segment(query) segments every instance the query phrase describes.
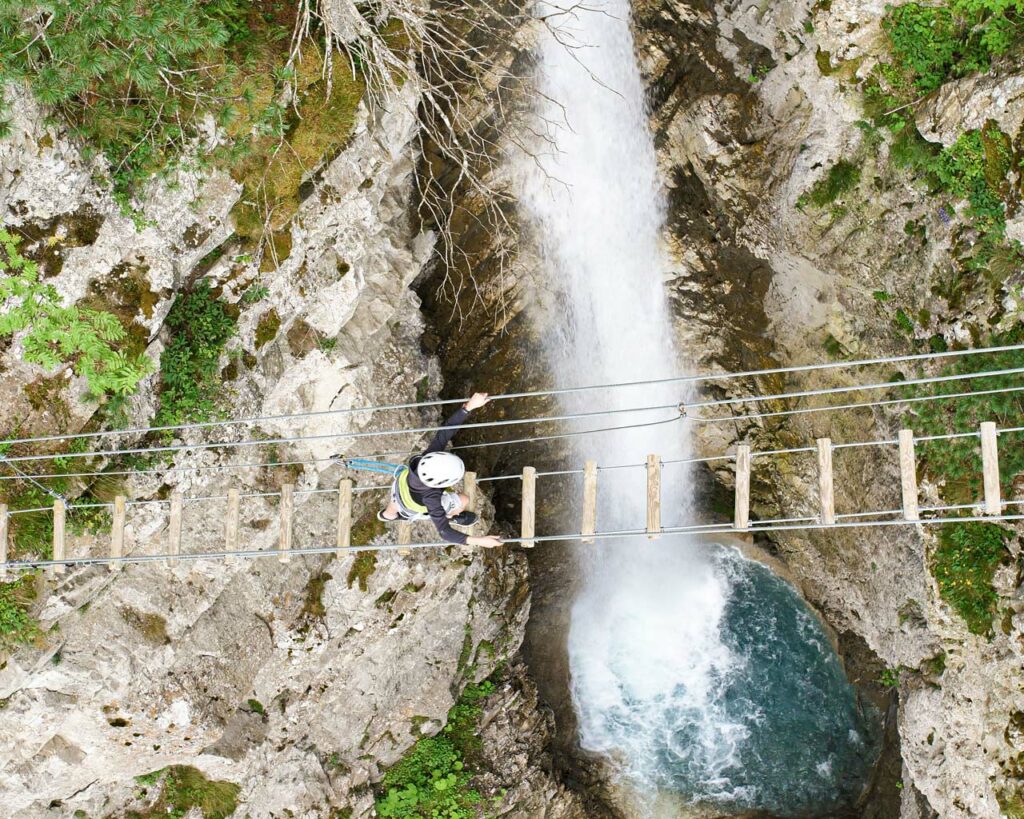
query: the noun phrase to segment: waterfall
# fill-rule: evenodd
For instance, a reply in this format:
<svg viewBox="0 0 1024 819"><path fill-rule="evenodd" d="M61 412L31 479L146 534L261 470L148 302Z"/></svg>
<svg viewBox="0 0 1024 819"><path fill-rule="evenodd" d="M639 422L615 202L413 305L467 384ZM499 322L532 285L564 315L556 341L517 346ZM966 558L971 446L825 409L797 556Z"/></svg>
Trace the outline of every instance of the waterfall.
<svg viewBox="0 0 1024 819"><path fill-rule="evenodd" d="M810 697L819 693L827 719L809 726L796 741L810 743L835 730L852 734L836 748L812 747L805 758L786 757L788 736L778 744L781 762L822 781L796 784L813 799L834 802L848 777L855 791L862 771L846 758L864 751L851 691L819 624L787 585L733 551L705 547L677 536L651 542L635 538L603 541L576 550L582 582L573 606L568 638L572 699L578 716L580 746L618 760L627 781L641 794L674 793L693 803L786 809L786 783L773 802L772 769L756 764L767 750L758 732L776 713L787 712L785 697L799 688L790 677L762 679L758 653L807 651L821 673L810 673ZM546 346L553 383L564 386L613 383L678 376L686 359L676 347L663 279L669 267L662 239L666 210L630 27L628 0L604 0L569 15L543 2L538 9L559 32L543 36L537 48L537 115L551 138L512 163L522 213L541 263L537 274L558 300L559 327ZM577 438L575 459L596 458L601 465L641 463L649 452L673 460L690 454L686 424L675 422ZM599 472L598 530L643 529L645 517L644 469ZM675 403L687 397L679 385L582 393L565 399L566 410L610 409ZM667 465L663 472L663 518L667 526L693 521L691 474L681 465ZM673 414L665 412L612 416L617 424L659 421ZM742 586L764 595L763 607L744 608L736 595ZM738 630L756 632L759 644L752 647ZM767 697L775 710L765 715Z"/></svg>

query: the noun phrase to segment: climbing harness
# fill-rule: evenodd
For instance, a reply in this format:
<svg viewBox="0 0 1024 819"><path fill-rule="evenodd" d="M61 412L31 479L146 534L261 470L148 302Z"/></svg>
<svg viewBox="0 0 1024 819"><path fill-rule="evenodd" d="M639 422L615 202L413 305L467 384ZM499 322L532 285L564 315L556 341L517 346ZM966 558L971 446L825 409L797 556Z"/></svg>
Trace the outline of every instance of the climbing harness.
<svg viewBox="0 0 1024 819"><path fill-rule="evenodd" d="M408 483L410 471L406 464L395 464L363 458L335 459L350 469L388 475L397 481L398 495L402 504L408 511L420 514L427 514L429 509L414 499Z"/></svg>

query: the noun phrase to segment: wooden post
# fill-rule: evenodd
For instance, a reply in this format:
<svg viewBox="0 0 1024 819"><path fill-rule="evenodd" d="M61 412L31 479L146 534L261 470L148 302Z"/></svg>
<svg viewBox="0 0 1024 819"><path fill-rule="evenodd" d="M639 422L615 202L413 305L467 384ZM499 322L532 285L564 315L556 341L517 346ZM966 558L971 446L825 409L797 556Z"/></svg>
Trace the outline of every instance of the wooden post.
<svg viewBox="0 0 1024 819"><path fill-rule="evenodd" d="M661 531L661 464L659 455L649 454L647 458L647 524L646 528L649 539L656 539Z"/></svg>
<svg viewBox="0 0 1024 819"><path fill-rule="evenodd" d="M170 505L168 531L166 549L168 555L175 556L180 554L183 511L183 496L181 492L174 491L170 497Z"/></svg>
<svg viewBox="0 0 1024 819"><path fill-rule="evenodd" d="M919 520L918 491L916 472L916 458L914 438L912 430L906 429L901 429L898 434L903 516L905 520L912 521Z"/></svg>
<svg viewBox="0 0 1024 819"><path fill-rule="evenodd" d="M111 560L108 565L111 570L118 570L122 569L122 563L116 559L124 556L124 534L126 518L126 497L122 495L116 495L114 501L110 553Z"/></svg>
<svg viewBox="0 0 1024 819"><path fill-rule="evenodd" d="M7 575L6 565L8 558L8 539L9 517L7 504L0 504L0 580L4 579Z"/></svg>
<svg viewBox="0 0 1024 819"><path fill-rule="evenodd" d="M52 554L53 560L64 560L66 556L66 541L65 537L66 507L62 500L55 500L53 504L53 543ZM66 566L56 565L52 567L53 574L63 574Z"/></svg>
<svg viewBox="0 0 1024 819"><path fill-rule="evenodd" d="M478 490L477 479L477 473L473 471L467 471L464 476L463 484L464 492L468 498L467 502L466 511L475 512L477 505ZM474 535L476 531L476 525L468 526L468 534Z"/></svg>
<svg viewBox="0 0 1024 819"><path fill-rule="evenodd" d="M407 546L411 544L412 540L412 522L405 520L401 520L398 525L397 542L399 546ZM411 554L411 549L399 548L397 551L400 556L407 556Z"/></svg>
<svg viewBox="0 0 1024 819"><path fill-rule="evenodd" d="M738 444L736 450L735 483L734 528L745 532L749 527L749 514L751 463L751 447L746 444Z"/></svg>
<svg viewBox="0 0 1024 819"><path fill-rule="evenodd" d="M235 488L229 488L227 496L227 506L225 524L225 552L231 553L239 551L239 490ZM225 557L225 563L234 563L238 558L230 554Z"/></svg>
<svg viewBox="0 0 1024 819"><path fill-rule="evenodd" d="M337 556L341 558L343 550L348 549L351 545L352 506L353 494L353 483L351 479L344 478L339 481L337 523Z"/></svg>
<svg viewBox="0 0 1024 819"><path fill-rule="evenodd" d="M583 498L581 531L583 543L591 544L595 542L597 502L597 463L593 460L585 461L583 484Z"/></svg>
<svg viewBox="0 0 1024 819"><path fill-rule="evenodd" d="M835 518L832 455L832 447L830 438L822 438L816 440L819 484L820 522L824 525L835 525Z"/></svg>
<svg viewBox="0 0 1024 819"><path fill-rule="evenodd" d="M521 545L530 549L535 546L533 539L536 534L535 528L536 506L536 469L530 465L523 468L522 477L521 535Z"/></svg>
<svg viewBox="0 0 1024 819"><path fill-rule="evenodd" d="M294 498L294 484L285 484L281 486L280 509L280 540L279 547L281 551L279 562L286 563L290 561L290 556L287 552L292 549Z"/></svg>
<svg viewBox="0 0 1024 819"><path fill-rule="evenodd" d="M981 447L984 493L984 514L989 515L1000 515L1002 510L996 424L992 422L982 422L980 427L981 437Z"/></svg>

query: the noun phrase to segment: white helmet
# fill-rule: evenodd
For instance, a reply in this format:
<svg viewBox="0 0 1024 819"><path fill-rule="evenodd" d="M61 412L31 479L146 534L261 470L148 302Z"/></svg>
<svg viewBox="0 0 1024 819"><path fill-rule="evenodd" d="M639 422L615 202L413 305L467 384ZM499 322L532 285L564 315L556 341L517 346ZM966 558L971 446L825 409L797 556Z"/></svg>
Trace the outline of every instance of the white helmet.
<svg viewBox="0 0 1024 819"><path fill-rule="evenodd" d="M465 466L460 457L448 452L433 452L422 456L416 467L417 476L429 487L442 488L453 486L465 475Z"/></svg>

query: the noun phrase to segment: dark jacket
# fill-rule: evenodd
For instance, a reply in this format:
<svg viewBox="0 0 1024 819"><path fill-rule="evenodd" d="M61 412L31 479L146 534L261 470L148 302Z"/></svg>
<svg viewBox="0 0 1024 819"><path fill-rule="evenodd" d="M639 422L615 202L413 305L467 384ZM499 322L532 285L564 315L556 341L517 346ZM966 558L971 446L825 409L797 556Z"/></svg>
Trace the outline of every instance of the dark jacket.
<svg viewBox="0 0 1024 819"><path fill-rule="evenodd" d="M470 413L464 408L460 408L444 423L444 428L438 431L430 444L424 452L412 458L409 463L410 473L408 479L408 484L413 498L427 508L431 519L443 539L447 542L457 544L465 544L468 536L454 530L450 525L441 500L445 489L429 487L419 479L416 469L420 459L427 454L443 450L452 440L458 431L458 427L465 422Z"/></svg>

